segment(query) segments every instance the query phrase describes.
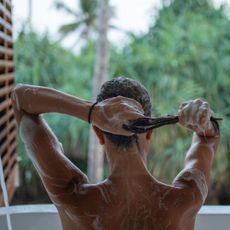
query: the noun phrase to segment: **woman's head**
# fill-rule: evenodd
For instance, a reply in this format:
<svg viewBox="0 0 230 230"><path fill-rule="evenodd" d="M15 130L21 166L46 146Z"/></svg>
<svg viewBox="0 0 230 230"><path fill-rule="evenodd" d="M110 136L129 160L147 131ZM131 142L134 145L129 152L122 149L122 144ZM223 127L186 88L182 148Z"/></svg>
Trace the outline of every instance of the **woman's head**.
<svg viewBox="0 0 230 230"><path fill-rule="evenodd" d="M151 103L149 95L147 91L142 84L132 79L127 78L123 77L119 77L106 82L102 85L102 86L100 91L97 97L97 101L100 102L106 99L118 96L122 96L124 97L131 98L137 101L141 104L144 111L144 115L147 116L151 116ZM127 137L127 136L116 135L106 132L105 134L111 142L118 146L129 147L135 140L136 139L132 136Z"/></svg>

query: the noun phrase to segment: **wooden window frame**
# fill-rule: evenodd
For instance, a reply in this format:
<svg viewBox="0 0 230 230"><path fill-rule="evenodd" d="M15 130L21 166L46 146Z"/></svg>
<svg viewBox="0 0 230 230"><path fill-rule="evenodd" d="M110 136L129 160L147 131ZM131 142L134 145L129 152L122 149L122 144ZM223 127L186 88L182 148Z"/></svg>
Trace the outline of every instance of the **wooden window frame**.
<svg viewBox="0 0 230 230"><path fill-rule="evenodd" d="M13 50L13 42L12 19L12 5L11 0L0 0L0 156L2 160L5 182L6 182L9 199L10 202L12 198L16 187L17 160L16 145L16 125L13 112L10 96L11 91L14 85L14 73ZM4 206L2 191L0 188L0 206Z"/></svg>

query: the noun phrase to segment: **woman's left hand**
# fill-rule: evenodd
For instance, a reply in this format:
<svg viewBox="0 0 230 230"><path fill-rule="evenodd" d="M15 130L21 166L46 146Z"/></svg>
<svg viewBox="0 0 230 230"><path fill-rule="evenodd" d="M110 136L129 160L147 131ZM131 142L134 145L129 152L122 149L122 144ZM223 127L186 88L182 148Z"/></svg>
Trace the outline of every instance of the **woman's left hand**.
<svg viewBox="0 0 230 230"><path fill-rule="evenodd" d="M110 98L103 101L97 104L94 108L92 112L92 124L104 131L118 135L130 136L134 134L133 133L123 128L123 124L128 124L129 121L144 117L144 112L142 107L139 102L133 99L120 96Z"/></svg>

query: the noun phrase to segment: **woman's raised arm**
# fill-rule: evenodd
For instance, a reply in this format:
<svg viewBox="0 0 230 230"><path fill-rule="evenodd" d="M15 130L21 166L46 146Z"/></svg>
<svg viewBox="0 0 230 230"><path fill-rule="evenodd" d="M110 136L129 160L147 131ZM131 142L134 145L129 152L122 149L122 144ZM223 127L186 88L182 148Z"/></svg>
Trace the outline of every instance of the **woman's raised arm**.
<svg viewBox="0 0 230 230"><path fill-rule="evenodd" d="M66 114L77 117L85 121L87 121L88 112L92 104L91 102L75 97L57 90L51 88L24 84L19 84L14 88L13 92L15 95L15 99L17 104L18 110L21 109L30 114L39 115L37 114L52 112L56 112Z"/></svg>
<svg viewBox="0 0 230 230"><path fill-rule="evenodd" d="M85 121L89 121L88 120L89 113L93 103L68 94L62 92L51 88L31 85L23 84L18 84L14 89L12 93L15 99L18 110L22 109L24 111L29 114L38 115L42 113L54 112L66 114L73 116ZM103 101L95 105L91 114L91 120L92 124L104 131L120 135L132 135L133 133L124 129L122 125L126 123L130 120L134 120L143 117L143 110L140 104L136 101L132 99L119 96L118 97L110 98Z"/></svg>

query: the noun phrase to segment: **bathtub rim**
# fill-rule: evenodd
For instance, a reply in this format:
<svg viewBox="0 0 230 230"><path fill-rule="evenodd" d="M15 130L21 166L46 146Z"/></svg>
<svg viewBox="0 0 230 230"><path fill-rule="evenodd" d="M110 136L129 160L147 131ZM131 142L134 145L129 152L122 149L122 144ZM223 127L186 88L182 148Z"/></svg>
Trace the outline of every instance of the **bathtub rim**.
<svg viewBox="0 0 230 230"><path fill-rule="evenodd" d="M8 211L10 215L14 214L37 213L44 213L57 214L58 212L56 207L52 204L34 204L32 205L20 205L10 206L8 209ZM201 215L230 215L230 205L205 205L203 206L202 206L198 214L198 216ZM6 212L7 208L5 207L0 207L0 216L5 215L6 215Z"/></svg>
<svg viewBox="0 0 230 230"><path fill-rule="evenodd" d="M35 205L19 205L11 206L8 208L4 207L0 207L0 216L2 215L6 215L6 210L8 209L9 214L17 214L34 213L52 213L56 214L58 212L56 207L52 204L37 204Z"/></svg>

